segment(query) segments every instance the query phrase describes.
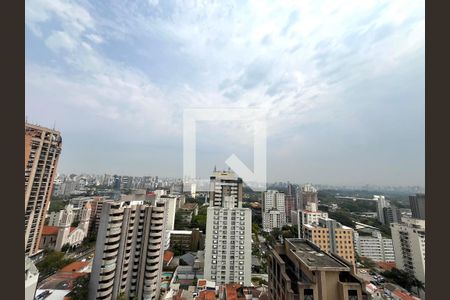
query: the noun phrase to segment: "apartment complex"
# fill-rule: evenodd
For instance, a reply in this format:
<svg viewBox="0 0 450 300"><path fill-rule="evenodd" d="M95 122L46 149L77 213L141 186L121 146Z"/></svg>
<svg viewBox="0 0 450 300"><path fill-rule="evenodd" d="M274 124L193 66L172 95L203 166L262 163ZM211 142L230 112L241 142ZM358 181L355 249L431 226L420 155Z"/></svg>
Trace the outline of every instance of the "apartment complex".
<svg viewBox="0 0 450 300"><path fill-rule="evenodd" d="M237 207L238 203L242 202L243 191L242 193L243 182L242 179L237 176L234 172L230 171L214 171L210 179L210 206L223 207L224 205L223 201L227 196L231 196L234 201L235 201L234 206Z"/></svg>
<svg viewBox="0 0 450 300"><path fill-rule="evenodd" d="M402 217L401 212L396 206L391 205L387 207L383 207L384 221L387 226L393 223L399 223L403 222L401 220Z"/></svg>
<svg viewBox="0 0 450 300"><path fill-rule="evenodd" d="M412 218L425 220L425 194L417 194L414 196L409 196L410 205L412 216Z"/></svg>
<svg viewBox="0 0 450 300"><path fill-rule="evenodd" d="M263 230L268 231L272 230L274 228L280 228L287 223L286 217L285 202L285 194L281 192L274 190L268 190L263 193L262 206L262 220Z"/></svg>
<svg viewBox="0 0 450 300"><path fill-rule="evenodd" d="M388 203L383 195L374 195L373 198L376 201L377 205L377 217L379 222L383 224L387 224L386 223L384 215L384 208L388 207Z"/></svg>
<svg viewBox="0 0 450 300"><path fill-rule="evenodd" d="M391 224L391 231L394 248L396 267L415 275L414 276L425 284L425 220L407 218L403 218L403 224L395 223Z"/></svg>
<svg viewBox="0 0 450 300"><path fill-rule="evenodd" d="M190 230L173 230L168 232L170 243L170 248L172 249L176 248L185 252L193 251L197 251L204 248L204 236L202 232L197 228Z"/></svg>
<svg viewBox="0 0 450 300"><path fill-rule="evenodd" d="M298 197L297 210L301 210L305 209L307 204L312 202L318 204L318 193L317 189L310 184L306 184L298 190Z"/></svg>
<svg viewBox="0 0 450 300"><path fill-rule="evenodd" d="M380 231L373 231L371 236L360 236L356 230L354 233L354 244L356 253L361 257L365 257L369 258L374 261L390 262L394 262L395 258L393 244L392 239L383 238Z"/></svg>
<svg viewBox="0 0 450 300"><path fill-rule="evenodd" d="M252 216L250 208L242 208L242 179L237 177L233 172L214 172L211 178L210 205L207 210L207 218L205 244L205 264L204 273L205 279L213 281L218 285L230 283L239 283L247 286L251 285L251 245Z"/></svg>
<svg viewBox="0 0 450 300"><path fill-rule="evenodd" d="M347 262L332 254L329 254L323 251L311 242L301 239L286 239L283 245L278 244L271 250L268 262L268 276L269 298L273 300L289 300L293 299L310 300L363 300L363 283L359 281L353 272L353 268Z"/></svg>
<svg viewBox="0 0 450 300"><path fill-rule="evenodd" d="M103 203L95 250L95 254L90 278L88 299L116 299L123 294L129 298L146 299L158 299L160 292L160 285L163 260L163 246L166 218L164 203L158 203L154 206L146 204L141 201L117 201Z"/></svg>
<svg viewBox="0 0 450 300"><path fill-rule="evenodd" d="M207 212L206 237L205 240L205 262L204 275L207 280L215 281L217 285L231 283L239 283L247 286L251 285L251 235L252 226L251 219L251 210L247 208L221 207L208 207ZM234 201L230 199L230 204Z"/></svg>
<svg viewBox="0 0 450 300"><path fill-rule="evenodd" d="M354 265L355 263L354 247L353 242L353 229L343 225L333 219L327 218L319 218L318 224L305 224L303 227L303 234L304 238L318 246L319 248L328 253L332 253L338 255Z"/></svg>
<svg viewBox="0 0 450 300"><path fill-rule="evenodd" d="M328 218L328 213L326 212L319 211L317 208L317 204L313 202L311 202L307 204L305 209L292 212L292 216L293 224L298 225L298 237L300 238L304 238L303 233L303 226L309 224L318 224L319 222L319 218Z"/></svg>
<svg viewBox="0 0 450 300"><path fill-rule="evenodd" d="M25 126L25 255L32 256L38 252L42 231L52 192L53 181L56 174L57 163L61 152L62 142L61 136L59 132L54 130L26 123Z"/></svg>

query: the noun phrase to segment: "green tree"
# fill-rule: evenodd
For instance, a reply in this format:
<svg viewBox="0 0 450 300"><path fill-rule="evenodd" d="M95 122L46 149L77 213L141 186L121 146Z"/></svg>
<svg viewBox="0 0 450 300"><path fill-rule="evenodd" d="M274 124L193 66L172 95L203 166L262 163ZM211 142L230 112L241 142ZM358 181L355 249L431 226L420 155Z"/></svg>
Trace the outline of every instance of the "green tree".
<svg viewBox="0 0 450 300"><path fill-rule="evenodd" d="M49 274L55 272L60 269L64 266L71 263L75 261L74 259L68 259L64 257L64 253L56 251L50 250L48 250L44 259L38 263L36 265L40 273L44 275Z"/></svg>
<svg viewBox="0 0 450 300"><path fill-rule="evenodd" d="M385 271L382 274L386 279L397 284L410 292L416 292L417 294L420 289L424 290L424 284L419 280L412 274L408 272L395 268L393 268L393 269Z"/></svg>
<svg viewBox="0 0 450 300"><path fill-rule="evenodd" d="M88 275L82 276L75 279L74 283L73 288L70 294L71 300L84 300L88 298L88 293L89 277L90 279L89 273Z"/></svg>

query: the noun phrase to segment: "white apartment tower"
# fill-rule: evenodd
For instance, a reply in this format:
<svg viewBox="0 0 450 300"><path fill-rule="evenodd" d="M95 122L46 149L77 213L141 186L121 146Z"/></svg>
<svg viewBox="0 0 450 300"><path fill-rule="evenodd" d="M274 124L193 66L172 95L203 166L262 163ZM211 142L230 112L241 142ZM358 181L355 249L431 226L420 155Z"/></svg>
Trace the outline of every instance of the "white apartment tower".
<svg viewBox="0 0 450 300"><path fill-rule="evenodd" d="M384 216L384 208L389 206L385 198L385 196L379 195L375 195L374 194L373 199L377 201L377 213L378 221L383 224L387 223L386 222Z"/></svg>
<svg viewBox="0 0 450 300"><path fill-rule="evenodd" d="M263 229L268 232L274 228L280 228L287 223L286 219L285 200L285 194L281 192L274 190L268 190L263 193L262 210L262 215Z"/></svg>
<svg viewBox="0 0 450 300"><path fill-rule="evenodd" d="M379 231L373 231L371 236L360 236L358 232L354 230L354 242L355 250L360 257L365 257L369 258L374 261L391 262L395 261L394 249L392 239L383 238Z"/></svg>
<svg viewBox="0 0 450 300"><path fill-rule="evenodd" d="M425 284L425 220L408 218L402 218L404 224L394 223L391 224L391 231L394 248L396 267L415 275L414 276Z"/></svg>
<svg viewBox="0 0 450 300"><path fill-rule="evenodd" d="M242 194L242 180L229 172L215 172L211 178L211 185L214 189L211 194L211 204L207 211L207 218L205 244L205 262L204 273L205 279L213 281L218 285L230 283L237 283L247 286L251 286L251 237L252 223L251 210L247 208L242 208L241 198L235 198ZM225 176L226 182L222 181ZM221 177L218 181L217 175ZM221 183L227 183L225 186ZM233 180L227 178L232 178L233 175Z"/></svg>
<svg viewBox="0 0 450 300"><path fill-rule="evenodd" d="M210 179L210 206L223 207L223 201L226 196L232 196L235 202L235 207L241 207L239 206L242 201L242 189L243 183L242 179L237 176L234 172L230 171L214 171Z"/></svg>
<svg viewBox="0 0 450 300"><path fill-rule="evenodd" d="M163 253L163 246L166 216L164 203L157 203L153 205L144 204L143 201L120 201L103 203L102 212L98 232L94 258L90 280L88 299L118 299L119 295L124 295L128 298L147 299L158 299L160 295L160 288Z"/></svg>

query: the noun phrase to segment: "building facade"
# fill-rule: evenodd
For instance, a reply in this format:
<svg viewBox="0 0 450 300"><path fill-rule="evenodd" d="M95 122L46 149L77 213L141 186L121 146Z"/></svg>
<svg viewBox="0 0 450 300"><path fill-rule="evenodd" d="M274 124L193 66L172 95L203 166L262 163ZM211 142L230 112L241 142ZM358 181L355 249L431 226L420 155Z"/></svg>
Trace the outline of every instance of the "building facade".
<svg viewBox="0 0 450 300"><path fill-rule="evenodd" d="M414 196L409 196L410 205L412 216L412 218L425 220L425 194L417 194Z"/></svg>
<svg viewBox="0 0 450 300"><path fill-rule="evenodd" d="M165 231L166 216L164 203L158 203L154 206L146 204L141 201L117 201L103 203L101 218L98 230L95 253L89 285L89 294L88 299L116 299L122 294L129 298L146 299L158 299L160 294L161 273L163 264L163 246Z"/></svg>
<svg viewBox="0 0 450 300"><path fill-rule="evenodd" d="M387 224L386 223L384 216L384 208L388 207L388 204L385 198L385 196L381 195L375 195L374 194L373 199L376 200L377 206L377 217L379 222L383 224Z"/></svg>
<svg viewBox="0 0 450 300"><path fill-rule="evenodd" d="M383 208L384 220L385 224L388 225L392 224L393 223L399 223L403 222L401 220L402 217L401 212L396 206L392 205Z"/></svg>
<svg viewBox="0 0 450 300"><path fill-rule="evenodd" d="M289 300L293 299L306 300L363 300L363 283L354 275L352 266L338 257L323 251L315 245L308 241L301 239L286 239L283 245L278 244L271 250L268 262L268 282L269 298L272 300Z"/></svg>
<svg viewBox="0 0 450 300"><path fill-rule="evenodd" d="M354 233L354 244L356 253L361 257L365 257L369 258L374 261L391 262L395 261L394 249L392 239L383 238L379 231L373 231L371 236L360 236L356 230Z"/></svg>
<svg viewBox="0 0 450 300"><path fill-rule="evenodd" d="M303 226L303 235L306 240L310 241L319 247L319 248L328 253L332 253L338 255L346 260L353 265L355 265L355 252L353 242L353 229L343 225L333 219L327 218L319 218L318 224L307 224Z"/></svg>
<svg viewBox="0 0 450 300"><path fill-rule="evenodd" d="M394 223L390 225L394 248L396 267L412 274L419 280L425 283L425 220L407 218L403 218L403 224Z"/></svg>
<svg viewBox="0 0 450 300"><path fill-rule="evenodd" d="M208 207L207 212L206 237L205 240L205 266L204 273L205 279L216 282L217 285L229 283L239 283L247 286L251 286L251 232L252 228L251 217L251 210L247 208L221 207ZM235 202L232 199L230 203Z"/></svg>
<svg viewBox="0 0 450 300"><path fill-rule="evenodd" d="M60 132L39 126L26 123L25 126L25 237L25 254L31 256L38 252L42 231L52 192L52 188L58 162L62 146L62 141Z"/></svg>
<svg viewBox="0 0 450 300"><path fill-rule="evenodd" d="M312 202L318 204L318 192L316 188L310 184L307 184L303 186L298 190L298 197L297 210L301 210L305 209L307 204Z"/></svg>
<svg viewBox="0 0 450 300"><path fill-rule="evenodd" d="M230 283L239 283L245 285L251 285L251 249L252 220L251 209L247 208L242 208L242 179L237 177L235 173L231 172L219 172L215 171L211 177L210 188L210 205L207 210L207 218L205 242L205 256L204 275L205 279L213 281L218 285Z"/></svg>
<svg viewBox="0 0 450 300"><path fill-rule="evenodd" d="M270 231L274 228L280 228L287 224L286 212L285 201L285 194L274 190L268 190L263 193L262 206L262 220L263 230Z"/></svg>
<svg viewBox="0 0 450 300"><path fill-rule="evenodd" d="M328 213L326 212L319 211L317 208L317 204L313 202L311 202L307 204L305 209L297 211L292 214L294 220L295 220L294 224L298 225L298 237L300 238L304 238L303 233L303 226L308 224L312 225L313 224L319 224L319 218L328 218Z"/></svg>
<svg viewBox="0 0 450 300"><path fill-rule="evenodd" d="M237 176L234 172L228 171L214 171L210 179L210 206L220 207L224 206L223 200L228 196L233 197L229 199L234 199L235 203L234 207L238 207L238 203L242 202L243 193L242 189L243 185L242 179Z"/></svg>

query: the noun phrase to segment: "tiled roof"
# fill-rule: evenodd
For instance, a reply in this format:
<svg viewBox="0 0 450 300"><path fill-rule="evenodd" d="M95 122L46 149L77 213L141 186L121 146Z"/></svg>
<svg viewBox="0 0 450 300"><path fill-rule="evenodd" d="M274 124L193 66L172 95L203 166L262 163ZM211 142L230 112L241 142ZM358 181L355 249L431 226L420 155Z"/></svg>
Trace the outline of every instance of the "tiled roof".
<svg viewBox="0 0 450 300"><path fill-rule="evenodd" d="M56 226L43 226L42 235L57 235L58 233L58 227Z"/></svg>

